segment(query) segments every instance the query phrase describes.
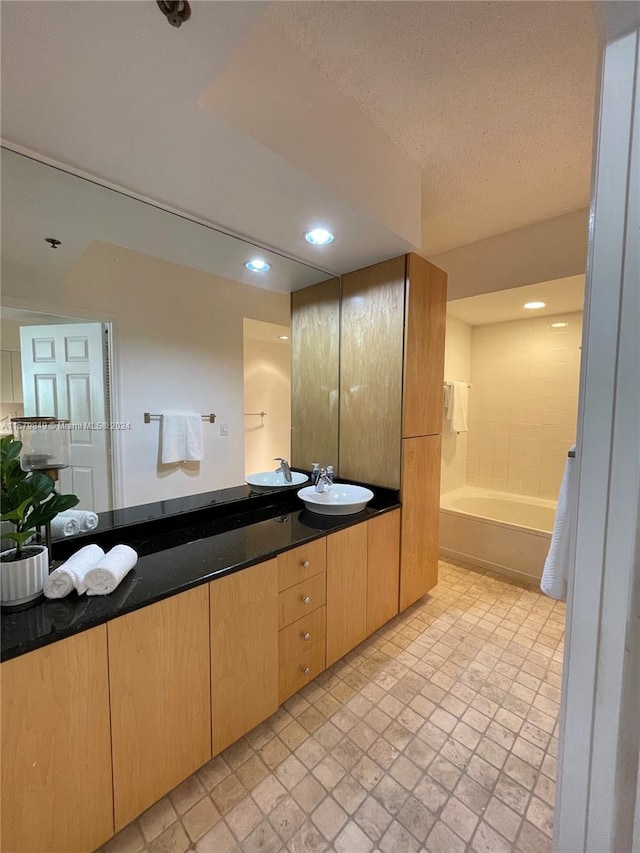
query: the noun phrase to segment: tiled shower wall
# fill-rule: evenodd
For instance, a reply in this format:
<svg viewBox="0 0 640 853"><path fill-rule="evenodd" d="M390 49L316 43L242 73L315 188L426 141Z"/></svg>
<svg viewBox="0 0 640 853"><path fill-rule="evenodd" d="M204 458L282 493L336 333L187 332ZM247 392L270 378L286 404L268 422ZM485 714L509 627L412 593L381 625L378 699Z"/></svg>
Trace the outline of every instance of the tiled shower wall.
<svg viewBox="0 0 640 853"><path fill-rule="evenodd" d="M573 313L568 315L544 317L473 327L471 337L471 383L466 484L544 498L557 499L568 449L575 442L579 380L582 313ZM566 327L553 328L551 323L566 322Z"/></svg>
<svg viewBox="0 0 640 853"><path fill-rule="evenodd" d="M444 375L445 381L459 380L470 382L471 376L471 326L449 316L446 323L446 334ZM464 485L466 478L468 434L452 432L447 421L445 412L443 423L442 442L441 493L445 493Z"/></svg>

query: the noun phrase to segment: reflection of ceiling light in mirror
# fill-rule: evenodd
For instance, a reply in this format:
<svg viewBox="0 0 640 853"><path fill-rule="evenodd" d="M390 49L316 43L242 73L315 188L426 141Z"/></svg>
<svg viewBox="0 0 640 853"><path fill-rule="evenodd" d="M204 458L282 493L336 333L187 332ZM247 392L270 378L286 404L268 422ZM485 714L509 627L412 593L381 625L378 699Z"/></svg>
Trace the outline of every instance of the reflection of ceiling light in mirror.
<svg viewBox="0 0 640 853"><path fill-rule="evenodd" d="M556 322L551 324L552 329L553 328L563 328L569 326L568 322Z"/></svg>
<svg viewBox="0 0 640 853"><path fill-rule="evenodd" d="M258 272L264 272L268 271L271 267L269 263L260 259L253 259L246 262L244 265L248 270Z"/></svg>
<svg viewBox="0 0 640 853"><path fill-rule="evenodd" d="M278 337L280 338L278 339L283 340L285 341L290 339L291 338L287 335L282 335Z"/></svg>
<svg viewBox="0 0 640 853"><path fill-rule="evenodd" d="M305 233L304 238L305 236L306 241L313 245L327 245L333 241L334 237L329 231L323 228L316 228Z"/></svg>
<svg viewBox="0 0 640 853"><path fill-rule="evenodd" d="M545 302L538 301L526 302L523 307L526 309L532 310L544 308L546 304Z"/></svg>

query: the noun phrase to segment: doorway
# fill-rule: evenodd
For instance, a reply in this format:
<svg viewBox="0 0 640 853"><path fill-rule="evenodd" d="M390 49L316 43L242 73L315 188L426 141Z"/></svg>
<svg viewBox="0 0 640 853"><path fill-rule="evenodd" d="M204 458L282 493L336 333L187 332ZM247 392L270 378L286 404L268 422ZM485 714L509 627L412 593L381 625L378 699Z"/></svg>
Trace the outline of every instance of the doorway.
<svg viewBox="0 0 640 853"><path fill-rule="evenodd" d="M3 308L1 353L2 373L1 416L3 433L11 432L11 417L54 417L70 420L71 465L60 472L59 489L63 492L76 494L79 499L78 508L102 512L113 508L111 432L109 428L111 417L109 386L108 324L14 308Z"/></svg>

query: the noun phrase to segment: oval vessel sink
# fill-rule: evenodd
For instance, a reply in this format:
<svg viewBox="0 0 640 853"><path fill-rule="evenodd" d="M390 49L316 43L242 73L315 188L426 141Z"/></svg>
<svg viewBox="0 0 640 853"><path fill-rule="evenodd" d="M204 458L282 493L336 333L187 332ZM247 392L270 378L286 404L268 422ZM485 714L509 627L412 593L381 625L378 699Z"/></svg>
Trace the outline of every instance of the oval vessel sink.
<svg viewBox="0 0 640 853"><path fill-rule="evenodd" d="M291 471L292 479L291 483L286 481L283 472L267 471L254 473L246 476L245 481L255 492L268 491L280 488L299 486L309 480L308 476L302 473Z"/></svg>
<svg viewBox="0 0 640 853"><path fill-rule="evenodd" d="M374 493L369 489L360 486L338 483L321 493L317 493L314 486L308 486L299 490L297 494L304 502L306 507L309 511L325 515L343 515L354 514L364 509L369 501L374 497Z"/></svg>

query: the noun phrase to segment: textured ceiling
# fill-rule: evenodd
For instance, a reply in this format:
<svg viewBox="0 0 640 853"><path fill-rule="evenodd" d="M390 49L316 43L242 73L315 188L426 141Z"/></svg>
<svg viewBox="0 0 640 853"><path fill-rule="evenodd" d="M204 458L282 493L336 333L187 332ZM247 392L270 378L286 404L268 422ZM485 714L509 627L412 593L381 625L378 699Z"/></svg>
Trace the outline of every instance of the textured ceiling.
<svg viewBox="0 0 640 853"><path fill-rule="evenodd" d="M273 26L280 29L409 156L421 166L423 174L423 252L433 254L578 209L588 205L593 114L599 53L599 3L567 2L525 2L276 2L267 10Z"/></svg>

